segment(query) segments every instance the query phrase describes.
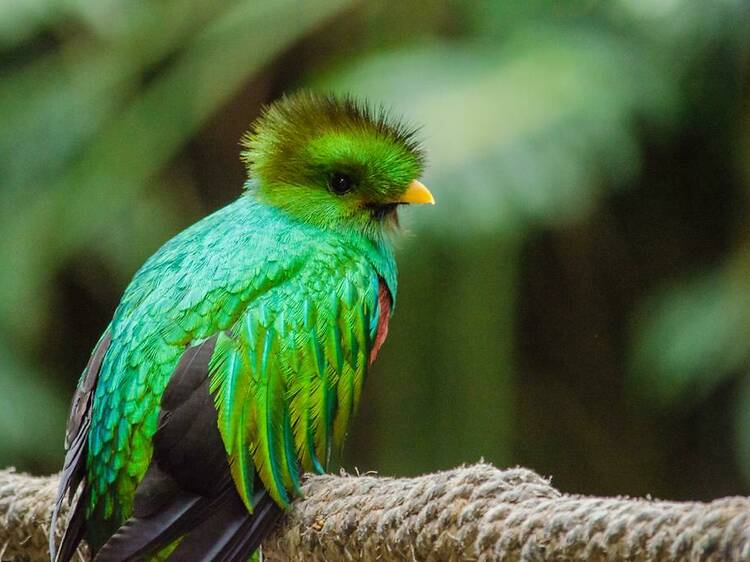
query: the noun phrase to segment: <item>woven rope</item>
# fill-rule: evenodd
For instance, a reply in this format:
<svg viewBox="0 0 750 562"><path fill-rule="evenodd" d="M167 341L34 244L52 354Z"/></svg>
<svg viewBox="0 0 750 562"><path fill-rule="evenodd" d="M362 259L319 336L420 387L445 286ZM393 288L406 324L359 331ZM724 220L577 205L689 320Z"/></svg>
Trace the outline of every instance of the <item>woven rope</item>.
<svg viewBox="0 0 750 562"><path fill-rule="evenodd" d="M750 561L750 499L742 497L720 499L709 503L652 501L643 499L583 497L561 494L544 479L527 469L499 470L485 463L414 478L395 479L372 476L311 476L304 485L305 499L297 501L279 529L263 543L266 560L320 560L441 561L445 560L572 561ZM0 551L5 550L1 560L46 560L46 533L57 477L31 477L8 470L0 472Z"/></svg>

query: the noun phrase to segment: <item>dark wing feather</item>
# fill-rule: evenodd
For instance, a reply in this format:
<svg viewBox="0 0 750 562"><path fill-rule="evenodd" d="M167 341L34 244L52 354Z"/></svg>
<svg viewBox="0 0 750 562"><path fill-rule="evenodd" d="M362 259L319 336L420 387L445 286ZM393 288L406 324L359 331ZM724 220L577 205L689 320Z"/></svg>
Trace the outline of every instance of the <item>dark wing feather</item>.
<svg viewBox="0 0 750 562"><path fill-rule="evenodd" d="M171 559L182 561L194 561L215 560L216 556L222 545L222 536L226 533L235 533L241 524L242 518L247 514L247 510L237 494L228 494L227 498L211 515L207 517L186 536L171 555Z"/></svg>
<svg viewBox="0 0 750 562"><path fill-rule="evenodd" d="M215 562L246 562L273 528L283 512L273 501L264 489L254 495L254 513L250 515L240 497L232 487L221 507L183 539L168 560L178 562L202 562L208 560Z"/></svg>
<svg viewBox="0 0 750 562"><path fill-rule="evenodd" d="M177 494L161 509L147 518L141 518L134 516L127 520L96 554L94 562L120 562L140 560L149 554L156 552L181 536L194 525L193 516L207 513L207 502L200 496L193 494Z"/></svg>
<svg viewBox="0 0 750 562"><path fill-rule="evenodd" d="M260 499L257 493L254 498L254 512L252 517L245 516L239 529L232 534L224 533L225 546L217 557L215 562L245 562L260 545L263 539L271 532L283 513L266 491L262 490ZM182 558L175 557L174 561L181 561Z"/></svg>
<svg viewBox="0 0 750 562"><path fill-rule="evenodd" d="M55 532L62 503L66 495L72 500L85 474L86 456L89 430L91 421L91 407L100 369L105 355L111 341L111 334L108 329L97 344L82 375L81 380L73 398L71 411L66 430L66 453L64 465L60 478L56 502L52 514L49 536L49 548L51 560L69 562L85 532L85 499L81 495L72 510L59 549L55 543Z"/></svg>
<svg viewBox="0 0 750 562"><path fill-rule="evenodd" d="M272 501L268 507L264 501L265 491L255 495L259 505L252 515L248 512L234 487L224 445L219 432L215 404L209 390L208 370L216 341L214 337L185 351L170 379L162 399L157 431L154 437L154 450L149 470L136 491L133 514L97 553L96 562L116 562L139 559L158 552L179 538L184 537L169 559L182 561L221 560L245 562L282 513Z"/></svg>
<svg viewBox="0 0 750 562"><path fill-rule="evenodd" d="M83 538L86 528L86 521L85 514L86 508L85 501L79 500L73 508L70 515L61 541L59 550L56 555L56 558L51 557L51 560L55 560L68 561L72 559L80 542ZM50 549L56 548L54 543L50 543ZM55 527L51 525L51 532ZM56 505L55 509L59 509Z"/></svg>

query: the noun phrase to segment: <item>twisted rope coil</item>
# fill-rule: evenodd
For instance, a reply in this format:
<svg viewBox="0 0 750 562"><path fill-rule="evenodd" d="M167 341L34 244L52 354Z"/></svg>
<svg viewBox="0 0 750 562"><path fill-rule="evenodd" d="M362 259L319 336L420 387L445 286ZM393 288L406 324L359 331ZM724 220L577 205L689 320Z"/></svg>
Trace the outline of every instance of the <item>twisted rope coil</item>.
<svg viewBox="0 0 750 562"><path fill-rule="evenodd" d="M413 478L388 478L373 476L324 475L307 478L304 486L305 498L297 501L278 529L263 543L266 560L310 560L451 561L456 560L497 561L750 561L750 499L742 497L726 498L707 503L693 502L670 502L623 498L597 498L562 494L540 476L526 469L499 470L484 463ZM56 490L57 477L33 477L8 470L0 472L0 560L45 560L49 514ZM87 561L87 552L81 551L81 561Z"/></svg>

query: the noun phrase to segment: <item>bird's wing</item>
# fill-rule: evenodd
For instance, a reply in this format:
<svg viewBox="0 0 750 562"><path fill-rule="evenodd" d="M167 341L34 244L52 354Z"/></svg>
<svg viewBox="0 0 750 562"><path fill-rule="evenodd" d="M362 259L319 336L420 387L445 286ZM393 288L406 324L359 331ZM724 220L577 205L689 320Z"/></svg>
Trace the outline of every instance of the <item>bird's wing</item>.
<svg viewBox="0 0 750 562"><path fill-rule="evenodd" d="M65 562L71 559L83 535L85 528L85 499L81 494L74 504L59 547L55 544L55 536L57 521L65 496L68 495L69 501L73 499L85 474L86 456L91 415L92 401L102 363L111 340L111 334L108 328L95 347L87 365L83 372L73 398L70 416L67 424L65 441L66 453L63 470L60 477L56 502L53 509L49 533L49 548L51 560Z"/></svg>
<svg viewBox="0 0 750 562"><path fill-rule="evenodd" d="M96 554L96 562L140 560L157 553L167 554L165 549L174 548L168 559L189 562L205 560L226 561L246 561L282 513L259 485L252 500L256 508L251 515L235 490L222 440L218 430L216 409L208 385L209 362L217 342L218 335L186 350L181 357L163 394L152 458L147 472L136 491L133 514L104 545Z"/></svg>
<svg viewBox="0 0 750 562"><path fill-rule="evenodd" d="M289 501L290 492L299 491L301 469L322 471L334 444L343 437L350 417L357 404L366 369L385 338L392 301L384 282L376 277L373 283L359 288L345 281L339 291L330 295L321 311L319 299L303 298L297 302L287 293L278 313L262 299L244 312L232 331L221 332L183 353L162 397L151 463L136 492L133 514L97 553L96 562L139 560L174 547L168 560L195 562L205 560L244 562L271 530Z"/></svg>
<svg viewBox="0 0 750 562"><path fill-rule="evenodd" d="M215 398L220 432L226 448L235 485L248 510L256 509L253 499L257 477L278 506L287 507L292 493L299 493L301 471L324 472L333 451L342 445L350 420L358 405L366 371L385 338L391 305L390 293L384 281L374 273L364 272L361 277L347 277L329 286L317 279L318 291L302 292L284 284L249 306L230 332L219 334L210 368L210 389Z"/></svg>

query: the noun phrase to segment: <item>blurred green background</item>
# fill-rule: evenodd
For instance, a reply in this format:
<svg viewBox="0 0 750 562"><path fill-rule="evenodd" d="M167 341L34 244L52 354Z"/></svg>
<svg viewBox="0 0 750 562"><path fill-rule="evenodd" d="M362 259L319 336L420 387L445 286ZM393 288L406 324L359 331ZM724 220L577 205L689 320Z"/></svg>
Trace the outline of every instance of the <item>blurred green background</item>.
<svg viewBox="0 0 750 562"><path fill-rule="evenodd" d="M0 463L42 473L56 470L63 460L62 439L68 405L77 377L135 269L171 235L239 195L244 176L237 140L265 103L300 87L352 92L389 105L421 128L430 163L424 181L436 193L437 207L404 212L406 231L399 244L401 279L398 309L389 340L368 383L361 414L348 446L345 466L401 476L484 459L502 466L522 464L552 477L564 491L699 499L750 492L750 3L743 0L514 0L498 1L196 0L24 0L0 4Z"/></svg>

